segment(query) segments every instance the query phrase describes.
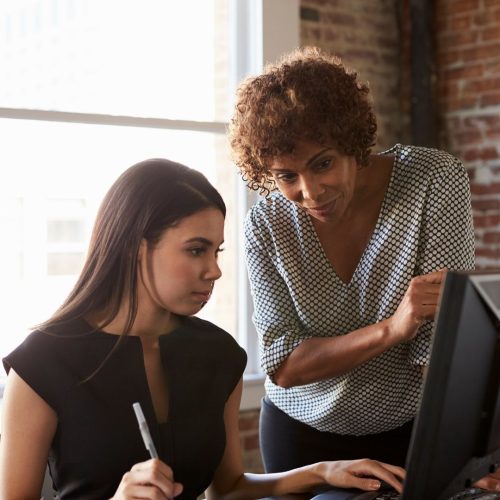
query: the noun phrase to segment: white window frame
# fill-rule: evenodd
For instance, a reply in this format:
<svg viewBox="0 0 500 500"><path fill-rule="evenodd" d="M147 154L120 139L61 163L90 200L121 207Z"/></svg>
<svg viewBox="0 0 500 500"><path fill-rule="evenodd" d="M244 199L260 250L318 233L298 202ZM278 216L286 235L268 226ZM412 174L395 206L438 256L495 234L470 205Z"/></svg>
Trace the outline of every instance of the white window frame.
<svg viewBox="0 0 500 500"><path fill-rule="evenodd" d="M300 0L233 0L231 16L233 59L232 69L234 68L230 89L233 96L239 82L248 75L259 73L267 63L271 63L279 59L282 54L294 49L300 45ZM238 333L240 342L247 352L249 371L254 374L245 375L242 399L240 409L245 410L260 408L260 401L264 394L264 375L260 369L257 335L252 321L253 305L248 282L245 262L241 252L238 271L239 280L238 291L240 297L238 313ZM238 238L238 248L243 249L243 221L247 211L258 198L257 194L248 190L243 183L239 183L238 199L240 199L238 219L241 223Z"/></svg>
<svg viewBox="0 0 500 500"><path fill-rule="evenodd" d="M234 96L238 83L248 75L259 73L266 63L276 61L282 54L299 46L299 22L300 0L230 0L230 38L231 58L230 93ZM238 182L239 211L238 218L240 222L237 242L240 253L237 272L239 301L238 312L238 340L248 355L248 370L251 374L244 376L244 388L241 409L246 410L260 407L260 401L264 393L263 382L265 378L260 369L257 336L252 320L253 305L249 290L246 267L241 249L243 248L243 220L249 208L257 199L257 195L246 188L243 182ZM0 118L78 123L100 125L127 126L226 134L227 123L214 121L208 122L99 114L0 107Z"/></svg>

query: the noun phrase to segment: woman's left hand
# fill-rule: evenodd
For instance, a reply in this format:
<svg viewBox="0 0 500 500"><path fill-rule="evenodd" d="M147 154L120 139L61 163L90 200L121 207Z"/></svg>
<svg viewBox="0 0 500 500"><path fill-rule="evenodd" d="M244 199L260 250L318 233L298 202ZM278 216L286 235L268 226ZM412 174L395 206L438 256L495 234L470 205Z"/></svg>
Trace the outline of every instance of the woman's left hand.
<svg viewBox="0 0 500 500"><path fill-rule="evenodd" d="M500 491L500 469L498 469L493 473L489 474L478 481L474 484L474 487L481 488L490 491Z"/></svg>
<svg viewBox="0 0 500 500"><path fill-rule="evenodd" d="M364 490L373 491L380 488L382 480L394 487L398 492L402 492L402 481L405 476L405 470L400 467L369 459L358 459L360 460L324 462L323 464L325 468L323 476L325 481L330 485L345 488L358 488Z"/></svg>

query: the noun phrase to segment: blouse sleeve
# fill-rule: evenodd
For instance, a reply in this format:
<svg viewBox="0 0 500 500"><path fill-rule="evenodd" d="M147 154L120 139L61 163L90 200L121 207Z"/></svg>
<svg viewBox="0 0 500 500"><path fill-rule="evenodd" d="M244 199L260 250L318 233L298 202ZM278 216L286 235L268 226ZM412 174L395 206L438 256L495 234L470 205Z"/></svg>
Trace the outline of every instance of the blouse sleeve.
<svg viewBox="0 0 500 500"><path fill-rule="evenodd" d="M269 233L262 231L260 227L265 227L267 223L255 221L255 214L252 209L247 216L245 224L245 254L254 306L253 320L259 337L259 343L261 366L268 376L272 377L277 370L295 348L303 341L313 336L305 333L301 326L288 288L277 268L277 259L273 256L272 249L274 244Z"/></svg>
<svg viewBox="0 0 500 500"><path fill-rule="evenodd" d="M39 331L33 331L18 347L2 360L4 368L7 373L12 369L43 399L59 414L64 401L64 396L72 387L71 382L64 374L65 359L59 355L57 339Z"/></svg>
<svg viewBox="0 0 500 500"><path fill-rule="evenodd" d="M430 182L430 187L424 208L422 222L420 243L418 252L417 267L415 274L419 275L429 273L445 267L450 270L469 270L474 269L474 234L469 179L463 164L457 159L447 155L449 161L441 168L437 169ZM423 365L428 364L430 357L431 338L434 322L427 322L420 329L418 335L412 343L410 353L410 361L416 364Z"/></svg>

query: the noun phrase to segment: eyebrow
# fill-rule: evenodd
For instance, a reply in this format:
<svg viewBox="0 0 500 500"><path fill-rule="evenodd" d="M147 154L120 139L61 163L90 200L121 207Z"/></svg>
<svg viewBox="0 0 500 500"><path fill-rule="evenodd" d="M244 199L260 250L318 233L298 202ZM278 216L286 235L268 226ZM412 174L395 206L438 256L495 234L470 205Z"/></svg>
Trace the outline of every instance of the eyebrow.
<svg viewBox="0 0 500 500"><path fill-rule="evenodd" d="M306 165L310 165L312 163L319 157L325 153L325 152L330 150L333 148L327 147L326 147L320 151L310 158L306 163Z"/></svg>
<svg viewBox="0 0 500 500"><path fill-rule="evenodd" d="M206 238L202 237L194 237L185 241L186 244L191 243L199 243L204 244L209 246L214 245L214 242ZM224 243L224 239L219 245L216 246L218 246L222 245Z"/></svg>
<svg viewBox="0 0 500 500"><path fill-rule="evenodd" d="M325 148L321 150L307 160L306 165L308 166L315 161L315 160L326 152L332 149L331 147L325 147ZM279 168L272 168L268 169L272 172L272 171L279 172L277 171L285 172L289 170L286 168L281 168L277 167Z"/></svg>

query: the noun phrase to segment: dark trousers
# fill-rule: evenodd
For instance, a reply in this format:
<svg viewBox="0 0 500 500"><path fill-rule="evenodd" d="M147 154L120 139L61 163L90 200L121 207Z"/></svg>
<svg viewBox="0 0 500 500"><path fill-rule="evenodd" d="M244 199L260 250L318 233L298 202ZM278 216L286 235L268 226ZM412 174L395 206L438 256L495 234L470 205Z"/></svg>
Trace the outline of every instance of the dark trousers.
<svg viewBox="0 0 500 500"><path fill-rule="evenodd" d="M359 436L345 435L319 431L290 417L275 406L266 396L262 401L260 419L260 442L263 461L266 472L279 472L322 461L339 460L347 460L365 458L375 459L387 463L404 467L406 455L411 435L413 420L393 430L377 434Z"/></svg>

